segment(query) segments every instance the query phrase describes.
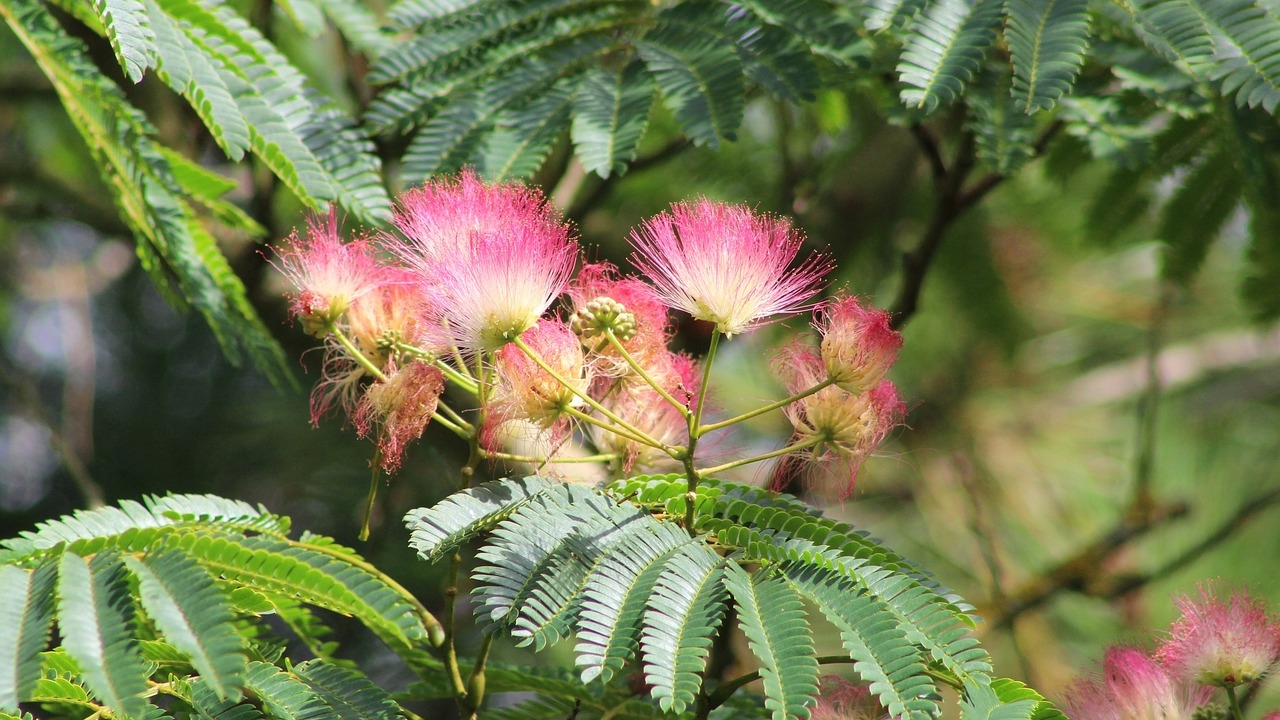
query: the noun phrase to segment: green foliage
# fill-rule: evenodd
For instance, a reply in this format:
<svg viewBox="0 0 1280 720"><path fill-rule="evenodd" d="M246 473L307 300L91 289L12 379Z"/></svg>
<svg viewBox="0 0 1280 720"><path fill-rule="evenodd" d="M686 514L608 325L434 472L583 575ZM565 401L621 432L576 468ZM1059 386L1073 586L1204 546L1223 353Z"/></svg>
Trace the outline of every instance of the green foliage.
<svg viewBox="0 0 1280 720"><path fill-rule="evenodd" d="M803 717L816 692L818 668L805 601L813 603L839 632L856 670L895 715L925 720L940 710L932 676L960 685L990 683L988 656L967 633L972 623L965 604L894 553L846 524L831 521L796 498L710 478L697 486L693 534L674 519L685 517L687 482L680 476L643 477L616 482L603 491L528 478L493 481L458 493L431 508L414 510L406 518L413 546L423 558L439 558L480 533L491 533L478 555L476 603L491 632L503 631L541 649L576 631L575 649L583 683L609 682L635 659L660 710L681 713L703 703L718 708L725 699L703 684L710 649L731 607L760 663L767 711L777 718ZM566 689L543 690L543 694L564 696Z"/></svg>
<svg viewBox="0 0 1280 720"><path fill-rule="evenodd" d="M272 644L260 616L298 617L300 605L322 607L355 617L415 666L439 667L422 661L420 650L436 621L409 595L353 552L320 535L288 539L288 520L243 503L210 496L173 495L75 514L0 543L0 588L6 592L6 624L0 632L0 709L11 713L27 702L144 719L160 714L147 697L149 688L174 697L201 717L273 717L297 720L332 717L369 719L398 717L399 707L363 675L324 659L289 667ZM56 622L59 645L49 649L51 624ZM290 622L306 638L316 627Z"/></svg>
<svg viewBox="0 0 1280 720"><path fill-rule="evenodd" d="M1041 109L1051 108L1061 96L1069 92L1082 63L1089 40L1088 3L1084 0L1007 0L1008 26L1005 34L1014 70L1013 94L1018 105L1029 114Z"/></svg>

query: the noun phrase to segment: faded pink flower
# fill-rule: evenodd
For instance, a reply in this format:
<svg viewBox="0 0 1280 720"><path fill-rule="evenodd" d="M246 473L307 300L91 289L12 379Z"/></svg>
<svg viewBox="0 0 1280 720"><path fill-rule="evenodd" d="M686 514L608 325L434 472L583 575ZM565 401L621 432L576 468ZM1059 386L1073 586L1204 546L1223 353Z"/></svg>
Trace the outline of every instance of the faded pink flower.
<svg viewBox="0 0 1280 720"><path fill-rule="evenodd" d="M811 298L819 290L831 265L829 258L815 254L793 269L788 269L800 250L804 240L785 219L755 214L743 206L723 204L704 199L691 203L678 203L631 234L634 264L654 283L661 298L671 307L683 310L696 318L709 321L728 337L755 328L771 316L795 313L812 307Z"/></svg>
<svg viewBox="0 0 1280 720"><path fill-rule="evenodd" d="M376 427L382 469L391 474L399 468L406 446L422 435L436 410L439 398L444 388L444 376L440 370L420 361L412 361L398 369L389 363L386 381L378 381L369 386L359 403L354 420L359 435L365 437Z"/></svg>
<svg viewBox="0 0 1280 720"><path fill-rule="evenodd" d="M456 178L435 180L403 195L393 221L406 240L387 238L388 245L415 273L424 293L431 299L428 318L447 332L452 343L469 351L496 350L533 326L566 286L577 262L578 248L567 227L538 191L516 184L485 185L472 171L466 170Z"/></svg>
<svg viewBox="0 0 1280 720"><path fill-rule="evenodd" d="M290 313L301 320L306 333L321 337L328 332L328 327L342 316L353 301L377 287L383 281L383 270L378 264L372 247L366 240L342 241L335 210L326 215L309 218L306 234L293 233L285 246L276 248L279 260L277 267L296 288L296 292L290 294Z"/></svg>
<svg viewBox="0 0 1280 720"><path fill-rule="evenodd" d="M1280 625L1268 612L1266 604L1242 591L1234 591L1226 601L1219 597L1218 589L1212 582L1199 586L1200 596L1198 601L1186 595L1174 600L1182 615L1171 627L1169 636L1158 647L1155 657L1174 674L1199 683L1228 687L1254 682L1269 672L1280 658Z"/></svg>
<svg viewBox="0 0 1280 720"><path fill-rule="evenodd" d="M590 383L590 375L579 339L564 323L557 320L542 320L524 333L523 340L536 355L558 375L573 385L569 388L545 370L520 348L509 344L495 352L494 363L497 375L491 405L495 421L528 420L544 429L567 430L567 408L580 406L583 401L574 391L585 393Z"/></svg>
<svg viewBox="0 0 1280 720"><path fill-rule="evenodd" d="M859 392L876 386L897 359L902 343L902 336L891 327L889 312L864 306L855 297L847 296L834 299L820 308L816 315L815 327L821 335L821 353L828 374L841 387L851 392Z"/></svg>
<svg viewBox="0 0 1280 720"><path fill-rule="evenodd" d="M1128 647L1114 647L1108 649L1104 658L1102 677L1079 681L1070 688L1062 705L1072 720L1191 720L1195 710L1210 699L1212 688L1195 684L1171 677L1168 672L1141 650Z"/></svg>
<svg viewBox="0 0 1280 720"><path fill-rule="evenodd" d="M853 682L838 676L828 675L820 678L819 690L816 704L810 709L809 720L887 720L889 713L872 693L866 684Z"/></svg>
<svg viewBox="0 0 1280 720"><path fill-rule="evenodd" d="M620 277L615 267L608 263L594 263L583 266L569 286L568 292L574 312L600 297L607 297L619 303L635 318L635 335L624 343L628 352L644 367L652 357L665 353L668 340L668 309L652 287L635 277ZM598 372L607 375L623 375L632 372L623 359L610 346L601 347L601 338L583 339L590 349L599 348Z"/></svg>
<svg viewBox="0 0 1280 720"><path fill-rule="evenodd" d="M634 374L620 378L606 377L597 381L594 394L609 410L658 441L668 445L688 445L688 426L684 416L652 387ZM692 357L667 351L660 355L655 355L644 369L669 395L689 408L695 402L701 382L700 368ZM620 454L624 459L624 470L630 472L635 469L650 471L671 468L672 460L666 453L630 439L593 426L591 432L596 445L601 451Z"/></svg>
<svg viewBox="0 0 1280 720"><path fill-rule="evenodd" d="M377 358L379 363L386 361L390 344L397 342L414 343L421 335L419 317L424 305L419 289L411 273L402 267L390 266L384 268L384 280L374 290L359 297L352 302L347 314L346 324L353 342L371 357Z"/></svg>
<svg viewBox="0 0 1280 720"><path fill-rule="evenodd" d="M851 495L857 474L865 458L879 446L893 429L902 422L906 409L894 385L888 381L881 381L872 389L859 393L852 393L838 386L828 386L786 406L783 411L794 427L797 441L818 441L809 452L814 459L839 462L841 473L849 477L841 496ZM781 349L775 360L775 367L789 393L797 394L817 385L827 378L827 370L820 351L800 338Z"/></svg>
<svg viewBox="0 0 1280 720"><path fill-rule="evenodd" d="M349 353L346 349L330 337L325 346L320 380L313 388L310 397L310 408L311 424L317 427L322 418L338 406L350 417L355 413L366 371Z"/></svg>

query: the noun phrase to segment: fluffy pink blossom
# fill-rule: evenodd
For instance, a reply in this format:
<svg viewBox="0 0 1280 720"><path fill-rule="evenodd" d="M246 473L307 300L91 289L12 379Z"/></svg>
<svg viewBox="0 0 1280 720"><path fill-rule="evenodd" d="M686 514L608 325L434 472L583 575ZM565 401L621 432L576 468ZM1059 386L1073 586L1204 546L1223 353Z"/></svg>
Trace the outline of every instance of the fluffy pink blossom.
<svg viewBox="0 0 1280 720"><path fill-rule="evenodd" d="M1128 647L1114 647L1108 649L1104 658L1102 677L1079 681L1070 688L1062 705L1072 720L1191 720L1195 710L1210 699L1212 688L1184 681L1170 676L1167 671L1141 650Z"/></svg>
<svg viewBox="0 0 1280 720"><path fill-rule="evenodd" d="M1241 591L1234 592L1225 600L1218 596L1218 589L1212 584L1200 585L1200 596L1198 600L1185 596L1175 600L1182 616L1171 627L1169 636L1158 647L1156 657L1174 674L1199 683L1229 687L1254 682L1271 670L1280 658L1280 626L1269 613L1265 603Z"/></svg>
<svg viewBox="0 0 1280 720"><path fill-rule="evenodd" d="M563 322L543 319L524 333L523 340L538 357L558 375L573 386L569 388L545 370L521 349L509 344L495 352L494 363L497 375L491 407L494 420L499 423L511 420L528 420L542 428L562 431L568 428L566 409L581 405L583 401L574 391L585 393L590 383L590 377L580 340Z"/></svg>
<svg viewBox="0 0 1280 720"><path fill-rule="evenodd" d="M352 302L378 286L383 280L383 268L378 265L372 246L366 240L342 241L335 210L325 216L311 217L306 234L293 233L285 246L276 249L279 259L278 268L295 287L297 292L290 293L290 313L303 322L304 331L322 337L329 326L340 318Z"/></svg>
<svg viewBox="0 0 1280 720"><path fill-rule="evenodd" d="M821 336L821 353L828 373L839 386L851 392L859 392L876 386L897 359L902 343L902 336L891 327L889 313L879 309L863 306L856 297L847 296L834 299L823 306L817 313L815 325Z"/></svg>
<svg viewBox="0 0 1280 720"><path fill-rule="evenodd" d="M871 692L866 684L853 682L838 676L830 675L820 678L819 691L816 704L810 709L809 720L886 720L889 716L888 712Z"/></svg>
<svg viewBox="0 0 1280 720"><path fill-rule="evenodd" d="M860 393L852 393L836 385L828 386L786 406L783 411L794 427L797 442L814 441L810 454L816 460L837 461L848 480L842 494L846 497L850 494L862 463L902 421L906 409L894 385L888 381L880 381L874 388ZM797 394L818 385L828 376L821 352L801 339L781 349L775 361L775 367L789 393Z"/></svg>
<svg viewBox="0 0 1280 720"><path fill-rule="evenodd" d="M486 185L469 169L455 178L435 180L402 196L393 221L406 239L388 238L388 247L414 271L425 295L430 298L428 319L446 329L453 344L470 351L495 350L534 325L568 283L577 262L578 249L568 227L537 191L518 184Z"/></svg>
<svg viewBox="0 0 1280 720"><path fill-rule="evenodd" d="M399 468L406 446L422 435L436 410L439 398L444 388L444 377L440 370L420 361L412 361L397 369L392 363L387 366L388 375L385 381L378 381L369 386L359 403L354 420L358 432L363 438L376 428L382 468L392 474Z"/></svg>
<svg viewBox="0 0 1280 720"><path fill-rule="evenodd" d="M422 339L419 317L425 306L418 286L410 272L402 267L389 266L384 268L384 280L372 291L364 294L352 302L346 317L346 326L353 342L370 357L385 361L389 343L396 342L414 343Z"/></svg>
<svg viewBox="0 0 1280 720"><path fill-rule="evenodd" d="M688 426L684 416L652 387L633 374L628 376L599 378L593 392L609 410L655 439L668 445L688 445ZM700 367L692 357L667 351L652 358L644 369L669 395L689 408L696 400L701 381ZM620 454L624 459L624 469L629 472L635 469L650 471L670 469L672 461L667 453L593 426L592 435L597 447L603 451Z"/></svg>
<svg viewBox="0 0 1280 720"><path fill-rule="evenodd" d="M758 326L771 316L800 312L812 306L811 298L820 288L831 265L827 256L813 255L798 266L789 270L804 241L785 219L755 214L743 206L723 204L704 199L691 203L680 203L650 220L631 235L634 263L655 285L664 302L699 319L710 321L728 337Z"/></svg>

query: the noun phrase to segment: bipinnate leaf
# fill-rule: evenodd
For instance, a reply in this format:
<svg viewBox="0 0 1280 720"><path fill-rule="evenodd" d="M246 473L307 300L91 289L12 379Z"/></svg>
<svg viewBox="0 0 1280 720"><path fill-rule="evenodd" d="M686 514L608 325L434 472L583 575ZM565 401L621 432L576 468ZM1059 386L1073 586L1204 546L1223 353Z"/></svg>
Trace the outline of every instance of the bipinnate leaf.
<svg viewBox="0 0 1280 720"><path fill-rule="evenodd" d="M335 720L401 720L400 708L388 693L370 680L368 676L354 670L337 666L321 660L311 660L293 667L293 674L307 684L328 706L328 718Z"/></svg>
<svg viewBox="0 0 1280 720"><path fill-rule="evenodd" d="M785 720L789 718L805 718L817 692L818 670L810 628L806 620L801 596L778 575L763 571L750 575L737 564L731 562L726 565L724 582L738 609L738 618L752 651L759 660L765 695L765 708L771 711L773 720Z"/></svg>
<svg viewBox="0 0 1280 720"><path fill-rule="evenodd" d="M17 711L19 702L25 700L40 676L39 654L48 643L53 615L53 589L57 566L48 560L33 571L11 565L0 566L0 709Z"/></svg>
<svg viewBox="0 0 1280 720"><path fill-rule="evenodd" d="M937 0L926 6L913 22L897 68L902 83L907 86L900 93L903 104L923 109L927 113L952 102L963 93L965 85L977 72L985 54L995 37L995 30L1003 8L998 0Z"/></svg>
<svg viewBox="0 0 1280 720"><path fill-rule="evenodd" d="M961 720L1030 720L1043 699L1033 692L1028 694L1019 692L1011 686L1004 686L1005 691L1011 696L1007 699L1002 697L996 690L997 685L993 682L988 683L966 682L961 703Z"/></svg>
<svg viewBox="0 0 1280 720"><path fill-rule="evenodd" d="M557 85L522 107L506 109L495 118L495 128L486 139L480 150L478 168L483 177L492 182L507 182L532 176L541 166L556 143L570 126L570 112L573 100L573 78Z"/></svg>
<svg viewBox="0 0 1280 720"><path fill-rule="evenodd" d="M140 0L94 0L94 7L120 64L129 79L136 83L141 81L145 71L155 66L157 54L154 35L148 23L147 13Z"/></svg>
<svg viewBox="0 0 1280 720"><path fill-rule="evenodd" d="M330 709L323 699L304 681L268 663L254 661L249 663L245 679L245 688L261 701L263 709L272 717L282 720L320 720L331 717Z"/></svg>
<svg viewBox="0 0 1280 720"><path fill-rule="evenodd" d="M653 83L638 60L633 60L620 70L613 71L597 68L586 73L575 96L571 132L575 150L586 169L603 177L624 173L628 165L637 155L639 144L647 125L654 94Z"/></svg>
<svg viewBox="0 0 1280 720"><path fill-rule="evenodd" d="M535 475L519 479L504 479L488 482L451 495L430 508L420 508L410 511L404 519L410 533L409 543L425 561L435 562L477 534L489 530L512 513L531 497L551 486L550 482Z"/></svg>
<svg viewBox="0 0 1280 720"><path fill-rule="evenodd" d="M1059 98L1068 93L1083 62L1088 45L1090 27L1087 0L1007 0L1008 25L1005 34L1009 47L1014 71L1013 96L1019 108L1030 114L1038 110L1051 108Z"/></svg>
<svg viewBox="0 0 1280 720"><path fill-rule="evenodd" d="M127 716L141 715L149 705L142 695L147 690L145 665L133 636L133 609L126 568L116 552L101 552L88 562L72 552L64 552L59 564L57 619L65 648L81 669L86 684L98 699L114 711Z"/></svg>
<svg viewBox="0 0 1280 720"><path fill-rule="evenodd" d="M171 549L139 559L127 557L125 562L138 580L140 600L148 616L172 646L186 654L192 665L219 698L238 699L246 664L244 642L233 626L231 613L222 592L214 583L213 578L188 555Z"/></svg>
<svg viewBox="0 0 1280 720"><path fill-rule="evenodd" d="M1165 243L1162 256L1162 273L1165 278L1184 284L1191 280L1204 262L1208 249L1241 201L1243 180L1230 153L1221 150L1205 158L1184 177L1181 184L1167 200L1162 210L1156 236Z"/></svg>
<svg viewBox="0 0 1280 720"><path fill-rule="evenodd" d="M743 66L735 47L721 42L715 36L689 32L681 26L660 24L637 43L637 51L655 80L664 100L683 130L698 145L717 149L721 140L734 140L741 120L744 106Z"/></svg>
<svg viewBox="0 0 1280 720"><path fill-rule="evenodd" d="M701 687L714 636L723 618L727 593L723 583L725 560L704 544L692 544L682 548L667 561L657 580L644 616L641 642L645 679L652 687L651 693L665 712L681 713L694 702Z"/></svg>

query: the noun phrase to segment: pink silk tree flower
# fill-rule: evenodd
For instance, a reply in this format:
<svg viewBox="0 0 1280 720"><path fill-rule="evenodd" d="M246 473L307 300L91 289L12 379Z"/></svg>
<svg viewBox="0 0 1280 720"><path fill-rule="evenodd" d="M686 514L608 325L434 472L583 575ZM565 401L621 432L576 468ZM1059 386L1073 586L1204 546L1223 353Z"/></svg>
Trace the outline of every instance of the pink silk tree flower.
<svg viewBox="0 0 1280 720"><path fill-rule="evenodd" d="M516 184L486 185L471 171L464 171L458 178L433 181L402 196L393 221L406 239L386 238L389 247L416 275L429 308L428 320L445 329L453 345L473 352L497 350L534 325L566 286L578 261L578 249L568 227L538 191Z"/></svg>
<svg viewBox="0 0 1280 720"><path fill-rule="evenodd" d="M901 335L891 327L889 312L862 305L856 297L846 296L833 299L817 311L815 325L821 336L821 352L828 374L841 388L856 393L876 386L888 370L896 361L903 342Z"/></svg>
<svg viewBox="0 0 1280 720"><path fill-rule="evenodd" d="M1161 642L1156 652L1157 659L1176 675L1199 683L1228 687L1251 683L1266 675L1280 658L1280 626L1268 612L1265 603L1241 591L1232 592L1227 600L1220 597L1214 584L1200 585L1200 600L1185 596L1175 601L1182 615L1171 627L1169 636Z"/></svg>
<svg viewBox="0 0 1280 720"><path fill-rule="evenodd" d="M855 480L862 463L902 421L906 410L894 385L888 381L880 381L873 389L859 393L852 393L838 386L828 386L786 406L783 412L793 425L797 442L812 441L810 455L814 460L839 462L840 473L848 478L841 495L846 498L852 493ZM816 386L828 377L821 351L799 338L780 350L775 360L775 368L790 393L797 394Z"/></svg>
<svg viewBox="0 0 1280 720"><path fill-rule="evenodd" d="M381 466L387 473L394 473L400 466L406 446L422 435L435 412L444 387L444 376L440 370L420 361L411 361L399 368L390 363L387 368L387 377L370 385L359 403L354 420L359 435L365 437L376 429Z"/></svg>
<svg viewBox="0 0 1280 720"><path fill-rule="evenodd" d="M310 218L306 234L293 233L285 246L276 248L279 260L277 267L296 288L296 292L290 293L290 313L302 321L305 332L322 338L328 331L328 327L344 314L351 303L379 285L383 277L382 268L378 265L372 246L366 240L343 241L335 210L326 215Z"/></svg>
<svg viewBox="0 0 1280 720"><path fill-rule="evenodd" d="M642 366L647 365L650 360L667 352L669 336L668 308L652 287L638 278L621 276L611 263L592 263L583 266L567 289L573 312L581 311L594 301L607 298L619 304L631 315L634 325L634 334L623 342L629 354ZM584 345L593 350L599 347L597 369L600 374L618 376L630 373L631 369L612 347L602 346L601 335L583 336Z"/></svg>
<svg viewBox="0 0 1280 720"><path fill-rule="evenodd" d="M755 214L743 206L723 204L702 199L692 203L678 203L632 232L633 262L654 284L666 304L713 324L728 337L757 327L773 316L799 312L812 307L812 297L822 287L824 278L831 268L830 258L815 254L793 269L788 269L802 247L803 239L785 219Z"/></svg>
<svg viewBox="0 0 1280 720"><path fill-rule="evenodd" d="M1068 691L1062 706L1072 720L1191 720L1196 710L1208 702L1212 694L1212 688L1171 677L1167 671L1141 650L1128 647L1111 647L1104 656L1102 677L1078 681Z"/></svg>
<svg viewBox="0 0 1280 720"><path fill-rule="evenodd" d="M612 412L658 441L670 445L688 445L688 425L684 415L636 374L619 377L599 377L593 387L593 396ZM646 372L673 398L689 407L695 402L701 383L700 369L696 361L688 355L668 351L654 356L645 366ZM666 453L630 439L593 426L591 432L596 445L605 452L622 455L624 471L631 472L636 469L647 471L671 470L677 467Z"/></svg>
<svg viewBox="0 0 1280 720"><path fill-rule="evenodd" d="M425 306L419 288L412 274L407 269L397 266L385 266L383 280L374 291L365 294L353 301L347 314L346 323L352 340L360 349L380 363L386 360L392 344L397 342L414 343L419 341L421 336L419 316Z"/></svg>
<svg viewBox="0 0 1280 720"><path fill-rule="evenodd" d="M866 684L853 682L839 676L829 675L820 678L818 696L815 705L810 709L809 720L888 720L889 713L872 693Z"/></svg>
<svg viewBox="0 0 1280 720"><path fill-rule="evenodd" d="M495 352L494 362L497 378L491 405L495 421L528 420L544 429L562 432L568 428L567 409L584 403L576 393L585 393L590 384L590 374L579 338L562 322L554 320L541 320L523 334L523 340L545 364L570 385L566 386L545 370L520 348L509 344Z"/></svg>

